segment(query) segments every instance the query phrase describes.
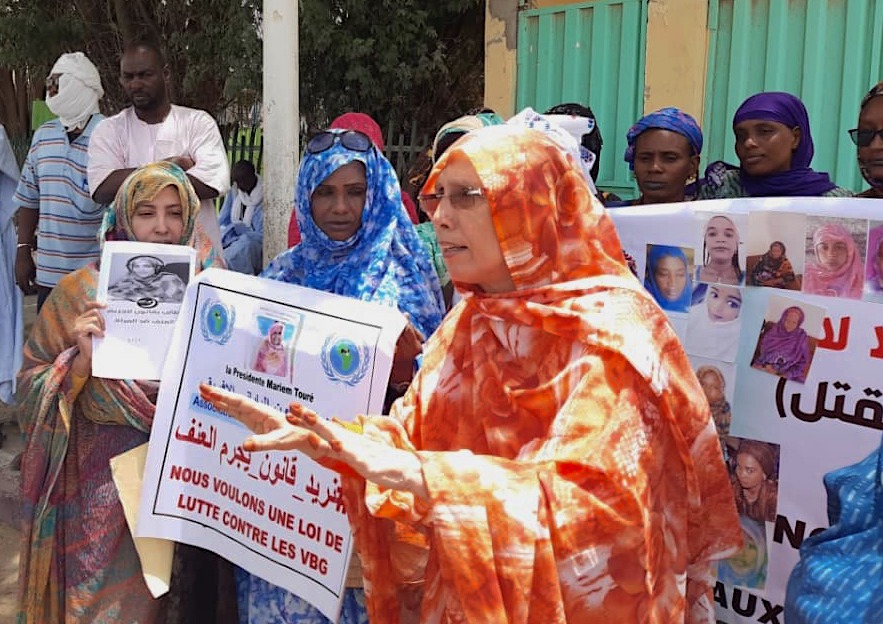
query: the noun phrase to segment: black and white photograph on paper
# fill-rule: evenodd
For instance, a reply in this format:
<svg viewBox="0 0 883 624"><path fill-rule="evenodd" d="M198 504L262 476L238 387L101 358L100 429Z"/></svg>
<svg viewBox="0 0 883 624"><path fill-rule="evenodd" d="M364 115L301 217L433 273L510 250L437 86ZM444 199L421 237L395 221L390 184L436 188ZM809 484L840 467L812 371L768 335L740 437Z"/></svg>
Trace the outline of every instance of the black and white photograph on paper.
<svg viewBox="0 0 883 624"><path fill-rule="evenodd" d="M119 253L112 256L109 272L109 282L107 294L107 301L128 301L138 304L142 307L151 307L163 303L181 303L189 280L192 265L188 256L170 255L166 253L144 254Z"/></svg>
<svg viewBox="0 0 883 624"><path fill-rule="evenodd" d="M105 303L105 337L93 339L93 376L121 379L159 379L173 328L188 285L193 280L195 269L195 253L192 247L173 245L118 241L105 243L100 264L97 300Z"/></svg>

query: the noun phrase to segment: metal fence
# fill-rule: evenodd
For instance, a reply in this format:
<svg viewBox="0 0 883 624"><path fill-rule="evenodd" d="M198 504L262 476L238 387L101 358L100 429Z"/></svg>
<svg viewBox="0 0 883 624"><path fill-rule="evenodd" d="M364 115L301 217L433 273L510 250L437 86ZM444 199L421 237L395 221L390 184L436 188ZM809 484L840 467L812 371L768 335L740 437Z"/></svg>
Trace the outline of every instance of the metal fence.
<svg viewBox="0 0 883 624"><path fill-rule="evenodd" d="M385 134L384 154L393 166L400 180L403 180L407 170L421 152L430 146L431 136L426 133L419 133L416 122L412 122L409 128L394 123L390 123ZM261 170L263 155L263 138L262 129L258 126L233 126L226 131L225 143L229 162L234 163L240 160L252 161L257 171ZM25 160L32 136L10 137L12 148L20 166ZM302 143L306 137L301 137Z"/></svg>
<svg viewBox="0 0 883 624"><path fill-rule="evenodd" d="M408 169L421 152L430 146L431 138L428 134L419 132L416 122L412 122L409 128L393 123L388 124L385 134L384 155L392 164L401 182ZM261 128L257 126L233 126L227 133L226 146L229 160L231 164L241 160L250 161L260 172L263 156L263 137ZM307 136L301 135L301 145L305 144Z"/></svg>
<svg viewBox="0 0 883 624"><path fill-rule="evenodd" d="M405 174L410 166L423 150L430 146L432 138L425 132L418 137L418 128L416 122L411 123L410 130L390 122L385 137L384 154L394 167L400 182L404 183Z"/></svg>
<svg viewBox="0 0 883 624"><path fill-rule="evenodd" d="M233 126L227 135L226 144L228 160L231 164L244 160L251 162L257 171L261 171L263 152L263 140L262 129L258 126Z"/></svg>

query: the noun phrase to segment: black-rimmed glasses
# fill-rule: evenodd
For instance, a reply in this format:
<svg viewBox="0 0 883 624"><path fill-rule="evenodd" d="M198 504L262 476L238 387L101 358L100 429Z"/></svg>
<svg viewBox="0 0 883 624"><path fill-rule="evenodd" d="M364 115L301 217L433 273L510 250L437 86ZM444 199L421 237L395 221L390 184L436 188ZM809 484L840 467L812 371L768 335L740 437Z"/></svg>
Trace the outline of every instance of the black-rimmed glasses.
<svg viewBox="0 0 883 624"><path fill-rule="evenodd" d="M432 216L436 211L442 199L447 197L450 203L453 208L469 208L473 207L477 197L486 197L485 189L477 188L465 188L452 193L434 193L419 195L418 199L421 208L427 215Z"/></svg>
<svg viewBox="0 0 883 624"><path fill-rule="evenodd" d="M341 132L322 131L311 138L306 145L306 152L310 154L317 154L325 151L331 148L335 143L339 142L346 148L353 151L362 152L370 151L372 144L371 139L366 135L360 132L352 130Z"/></svg>
<svg viewBox="0 0 883 624"><path fill-rule="evenodd" d="M849 134L853 142L859 147L867 147L872 143L875 137L879 136L883 139L883 129L877 130L865 130L856 128L848 131Z"/></svg>

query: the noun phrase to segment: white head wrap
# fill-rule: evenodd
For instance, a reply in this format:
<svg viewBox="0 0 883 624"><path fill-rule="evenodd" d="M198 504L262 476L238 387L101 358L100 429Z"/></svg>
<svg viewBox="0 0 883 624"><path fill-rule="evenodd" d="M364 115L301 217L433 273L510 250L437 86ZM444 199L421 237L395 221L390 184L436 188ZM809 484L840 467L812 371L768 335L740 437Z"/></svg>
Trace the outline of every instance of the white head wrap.
<svg viewBox="0 0 883 624"><path fill-rule="evenodd" d="M51 111L56 115L67 130L80 129L85 127L91 115L99 112L98 101L104 93L98 71L92 62L81 52L62 54L53 67L49 75L59 74L58 91L56 95L47 97L46 102Z"/></svg>
<svg viewBox="0 0 883 624"><path fill-rule="evenodd" d="M597 195L597 190L591 175L591 164L583 157L580 143L571 134L556 123L555 119L562 116L542 115L528 107L510 119L506 124L521 126L541 131L554 141L565 153L569 154L574 163L578 165L583 174L592 193Z"/></svg>
<svg viewBox="0 0 883 624"><path fill-rule="evenodd" d="M565 115L558 114L554 115L545 115L546 118L557 125L562 129L573 137L578 145L581 158L586 162L586 165L590 171L597 160L597 154L589 150L582 145L582 137L587 134L591 134L596 129L596 119L589 117L585 117L574 115Z"/></svg>

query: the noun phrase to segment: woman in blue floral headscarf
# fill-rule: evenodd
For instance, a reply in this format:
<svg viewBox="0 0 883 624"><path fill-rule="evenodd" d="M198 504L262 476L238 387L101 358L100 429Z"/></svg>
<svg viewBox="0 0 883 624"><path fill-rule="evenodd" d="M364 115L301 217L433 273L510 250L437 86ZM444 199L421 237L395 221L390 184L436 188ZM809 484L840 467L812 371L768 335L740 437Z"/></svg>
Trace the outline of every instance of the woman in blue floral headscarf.
<svg viewBox="0 0 883 624"><path fill-rule="evenodd" d="M404 392L414 371L414 360L425 342L441 322L445 309L439 281L432 264L402 204L399 184L392 166L382 155L367 136L357 131L335 129L320 133L309 141L299 170L295 200L296 217L302 237L300 244L277 256L263 273L265 277L367 301L377 301L399 309L410 322L397 345L387 398ZM240 622L251 624L288 623L323 624L329 621L307 602L259 578L237 569L237 584ZM367 623L363 591L348 588L343 601L341 623Z"/></svg>
<svg viewBox="0 0 883 624"><path fill-rule="evenodd" d="M690 114L673 107L666 107L642 117L626 134L627 146L624 158L633 172L641 194L636 200L608 202L604 204L609 208L637 205L680 202L694 200L695 184L688 184L689 180L697 177L703 142L703 136L700 126Z"/></svg>
<svg viewBox="0 0 883 624"><path fill-rule="evenodd" d="M299 170L295 201L296 216L302 236L301 243L276 257L261 276L368 301L377 301L399 308L425 341L441 321L444 311L439 282L431 263L402 205L400 187L392 166L363 134L353 131L330 130L322 133L310 141ZM319 216L314 211L327 209L332 214ZM347 210L346 203L351 200L356 204L353 210ZM327 144L326 150L309 153Z"/></svg>

